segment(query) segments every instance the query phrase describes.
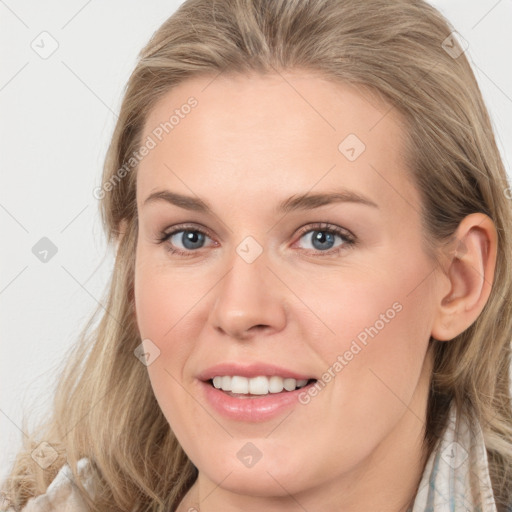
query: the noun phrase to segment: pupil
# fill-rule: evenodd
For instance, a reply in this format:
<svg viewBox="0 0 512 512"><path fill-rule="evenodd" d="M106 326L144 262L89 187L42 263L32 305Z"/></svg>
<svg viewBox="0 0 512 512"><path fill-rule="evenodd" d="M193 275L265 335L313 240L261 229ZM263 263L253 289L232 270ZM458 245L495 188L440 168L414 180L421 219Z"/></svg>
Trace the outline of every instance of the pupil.
<svg viewBox="0 0 512 512"><path fill-rule="evenodd" d="M314 231L313 234L313 245L315 246L315 242L320 242L321 244L325 244L327 239L329 244L330 243L334 243L334 234L323 231ZM314 247L318 249L322 249L331 248L324 245L319 247L318 247Z"/></svg>

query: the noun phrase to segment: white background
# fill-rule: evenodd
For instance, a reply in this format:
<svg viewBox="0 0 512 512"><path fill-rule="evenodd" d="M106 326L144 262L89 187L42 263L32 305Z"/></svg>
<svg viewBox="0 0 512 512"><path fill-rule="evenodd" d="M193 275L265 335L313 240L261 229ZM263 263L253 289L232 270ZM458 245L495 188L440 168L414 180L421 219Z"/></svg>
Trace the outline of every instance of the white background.
<svg viewBox="0 0 512 512"><path fill-rule="evenodd" d="M93 188L99 184L103 160L120 103L123 88L134 65L137 54L160 24L178 7L180 1L90 0L23 2L16 0L0 0L0 42L2 50L0 77L2 184L0 188L0 219L2 231L0 279L1 340L0 375L0 480L6 476L21 440L22 410L30 412L29 426L50 406L57 367L76 339L79 331L102 297L113 263L112 255L107 252L98 213L98 204L92 194ZM437 0L432 3L441 10L469 44L469 54L495 126L499 144L509 173L512 159L512 73L510 63L512 44L512 2L508 0ZM58 43L58 49L48 59L42 59L30 46L42 31L47 31ZM57 254L45 264L32 254L32 246L43 237L48 237L58 248Z"/></svg>

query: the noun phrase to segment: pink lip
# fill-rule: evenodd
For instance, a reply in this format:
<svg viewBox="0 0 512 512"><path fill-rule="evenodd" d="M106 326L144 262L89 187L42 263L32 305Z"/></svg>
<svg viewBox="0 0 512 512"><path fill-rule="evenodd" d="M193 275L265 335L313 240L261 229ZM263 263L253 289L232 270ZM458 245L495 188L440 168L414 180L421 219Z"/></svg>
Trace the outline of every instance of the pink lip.
<svg viewBox="0 0 512 512"><path fill-rule="evenodd" d="M214 388L212 384L208 381L199 381L202 392L208 404L218 413L231 420L247 422L263 422L271 419L283 413L292 407L300 405L299 398L300 393L306 392L312 386L316 384L313 382L299 389L293 391L264 395L256 397L233 397L221 390ZM269 375L264 372L257 375ZM242 375L238 373L235 375Z"/></svg>
<svg viewBox="0 0 512 512"><path fill-rule="evenodd" d="M246 364L234 363L222 363L211 367L199 373L197 377L199 380L206 381L212 379L216 376L241 376L249 378L260 376L279 376L283 378L293 378L297 380L308 380L315 377L311 375L302 374L285 368L263 363L250 363Z"/></svg>
<svg viewBox="0 0 512 512"><path fill-rule="evenodd" d="M242 376L248 378L260 376L279 376L283 378L293 378L297 380L305 380L316 379L313 376L270 364L253 362L245 364L224 362L208 368L198 374L199 383L207 403L218 413L232 420L251 422L261 422L266 421L280 414L291 407L299 405L299 395L309 388L313 383L290 392L284 391L280 393L256 396L252 395L243 397L231 396L221 390L214 388L210 381L216 376Z"/></svg>

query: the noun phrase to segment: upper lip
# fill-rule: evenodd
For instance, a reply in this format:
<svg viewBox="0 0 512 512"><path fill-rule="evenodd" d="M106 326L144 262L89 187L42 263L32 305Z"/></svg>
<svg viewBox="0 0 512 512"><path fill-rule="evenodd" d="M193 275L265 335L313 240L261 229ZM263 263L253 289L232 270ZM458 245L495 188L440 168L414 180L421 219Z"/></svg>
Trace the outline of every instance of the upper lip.
<svg viewBox="0 0 512 512"><path fill-rule="evenodd" d="M260 376L279 376L283 378L293 378L297 380L308 380L314 378L313 376L286 368L260 362L255 362L243 364L239 362L235 363L224 362L210 367L202 371L198 374L197 378L203 381L207 381L217 376L242 376L248 378Z"/></svg>

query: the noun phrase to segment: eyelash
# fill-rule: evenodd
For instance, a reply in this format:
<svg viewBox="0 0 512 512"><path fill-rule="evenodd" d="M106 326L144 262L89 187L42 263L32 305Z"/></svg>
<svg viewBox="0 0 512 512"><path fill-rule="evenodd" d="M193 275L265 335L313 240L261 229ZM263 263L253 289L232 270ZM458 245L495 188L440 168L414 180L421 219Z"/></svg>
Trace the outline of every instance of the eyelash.
<svg viewBox="0 0 512 512"><path fill-rule="evenodd" d="M330 249L325 251L313 250L313 253L323 256L332 256L357 244L356 237L349 232L349 231L328 223L314 223L305 227L299 231L298 240L311 231L319 231L332 234L337 235L343 239L343 243L339 246ZM156 243L162 244L169 240L175 234L183 231L196 232L200 233L212 239L208 232L196 226L190 225L178 225L170 233L163 232ZM167 251L172 254L187 257L192 256L201 249L183 251L173 247L169 244ZM306 249L299 249L303 252L309 252L312 250Z"/></svg>

